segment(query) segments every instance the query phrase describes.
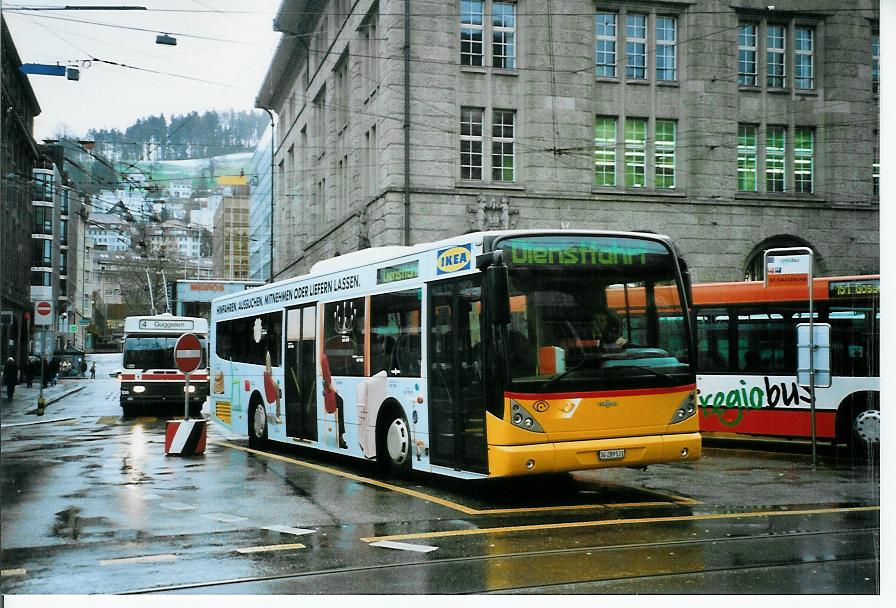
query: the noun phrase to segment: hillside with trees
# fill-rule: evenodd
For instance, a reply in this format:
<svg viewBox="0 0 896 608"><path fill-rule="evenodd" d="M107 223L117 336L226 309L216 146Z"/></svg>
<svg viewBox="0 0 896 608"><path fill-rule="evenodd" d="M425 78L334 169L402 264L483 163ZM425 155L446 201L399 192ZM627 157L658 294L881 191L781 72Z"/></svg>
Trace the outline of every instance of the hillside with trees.
<svg viewBox="0 0 896 608"><path fill-rule="evenodd" d="M116 129L93 129L88 132L87 138L96 142L96 152L115 162L132 163L139 161L150 161L181 160L213 157L253 150L268 123L268 117L263 113L232 110L228 112L205 111L167 117L163 114L139 119L123 131Z"/></svg>

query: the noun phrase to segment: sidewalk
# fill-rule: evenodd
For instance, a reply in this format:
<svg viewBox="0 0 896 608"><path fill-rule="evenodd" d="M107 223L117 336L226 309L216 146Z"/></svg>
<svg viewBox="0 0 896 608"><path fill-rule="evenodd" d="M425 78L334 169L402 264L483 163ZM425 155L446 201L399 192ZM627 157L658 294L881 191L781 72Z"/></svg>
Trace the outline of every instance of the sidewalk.
<svg viewBox="0 0 896 608"><path fill-rule="evenodd" d="M72 378L58 381L55 386L50 385L43 390L45 401L45 416L37 416L37 407L40 385L37 381L29 389L25 383L17 384L12 401L6 398L6 386L0 394L0 426L5 426L16 423L27 422L36 422L46 419L58 418L61 411L58 406L54 408L53 404L72 394L83 390L86 386L81 379Z"/></svg>

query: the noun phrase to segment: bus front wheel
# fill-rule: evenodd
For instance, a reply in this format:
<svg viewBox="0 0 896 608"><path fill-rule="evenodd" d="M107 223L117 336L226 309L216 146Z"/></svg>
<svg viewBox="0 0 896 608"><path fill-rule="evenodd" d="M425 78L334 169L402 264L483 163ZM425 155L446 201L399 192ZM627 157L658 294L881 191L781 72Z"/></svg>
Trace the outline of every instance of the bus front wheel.
<svg viewBox="0 0 896 608"><path fill-rule="evenodd" d="M250 408L249 429L249 446L253 448L260 448L267 442L267 421L264 407L259 400L254 400Z"/></svg>
<svg viewBox="0 0 896 608"><path fill-rule="evenodd" d="M408 474L411 469L412 447L410 427L402 411L397 407L393 407L382 417L378 425L377 438L377 462L385 470L391 473L403 476Z"/></svg>

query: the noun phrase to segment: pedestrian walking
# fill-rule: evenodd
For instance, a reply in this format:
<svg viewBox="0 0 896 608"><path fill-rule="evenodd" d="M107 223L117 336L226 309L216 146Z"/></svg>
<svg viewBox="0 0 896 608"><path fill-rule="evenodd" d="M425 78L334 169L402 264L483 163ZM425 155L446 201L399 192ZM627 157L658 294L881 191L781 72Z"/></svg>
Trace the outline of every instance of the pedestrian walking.
<svg viewBox="0 0 896 608"><path fill-rule="evenodd" d="M46 356L42 357L41 374L41 378L42 388L46 388L50 385L51 369L50 362Z"/></svg>
<svg viewBox="0 0 896 608"><path fill-rule="evenodd" d="M86 359L82 358L80 364L80 377L85 377L88 367L86 361Z"/></svg>
<svg viewBox="0 0 896 608"><path fill-rule="evenodd" d="M32 388L34 378L39 372L39 360L32 355L28 357L25 367L25 378L27 387Z"/></svg>
<svg viewBox="0 0 896 608"><path fill-rule="evenodd" d="M96 375L96 369L95 362L92 362L90 369L91 379L95 379Z"/></svg>
<svg viewBox="0 0 896 608"><path fill-rule="evenodd" d="M19 370L14 358L9 357L4 366L2 374L3 383L6 387L6 391L8 399L11 400L13 397L16 385L18 381L18 374Z"/></svg>
<svg viewBox="0 0 896 608"><path fill-rule="evenodd" d="M59 358L54 356L50 361L50 380L53 386L55 386L57 382L57 378L59 373L60 367L60 362Z"/></svg>

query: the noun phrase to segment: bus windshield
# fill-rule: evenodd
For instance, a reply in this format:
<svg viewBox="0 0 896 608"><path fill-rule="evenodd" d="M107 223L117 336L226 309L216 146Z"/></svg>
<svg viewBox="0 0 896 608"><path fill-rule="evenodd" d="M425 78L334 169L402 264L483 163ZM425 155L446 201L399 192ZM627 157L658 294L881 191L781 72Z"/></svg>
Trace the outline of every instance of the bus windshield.
<svg viewBox="0 0 896 608"><path fill-rule="evenodd" d="M531 393L595 391L677 386L694 381L685 316L681 301L678 273L673 254L660 242L627 237L587 237L573 235L514 238L499 242L510 280L511 316L505 347L512 390Z"/></svg>
<svg viewBox="0 0 896 608"><path fill-rule="evenodd" d="M175 336L147 336L129 336L125 338L124 343L123 364L125 369L175 369L174 349L179 337ZM199 338L202 352L202 357L199 368L206 368L205 343L205 338Z"/></svg>

